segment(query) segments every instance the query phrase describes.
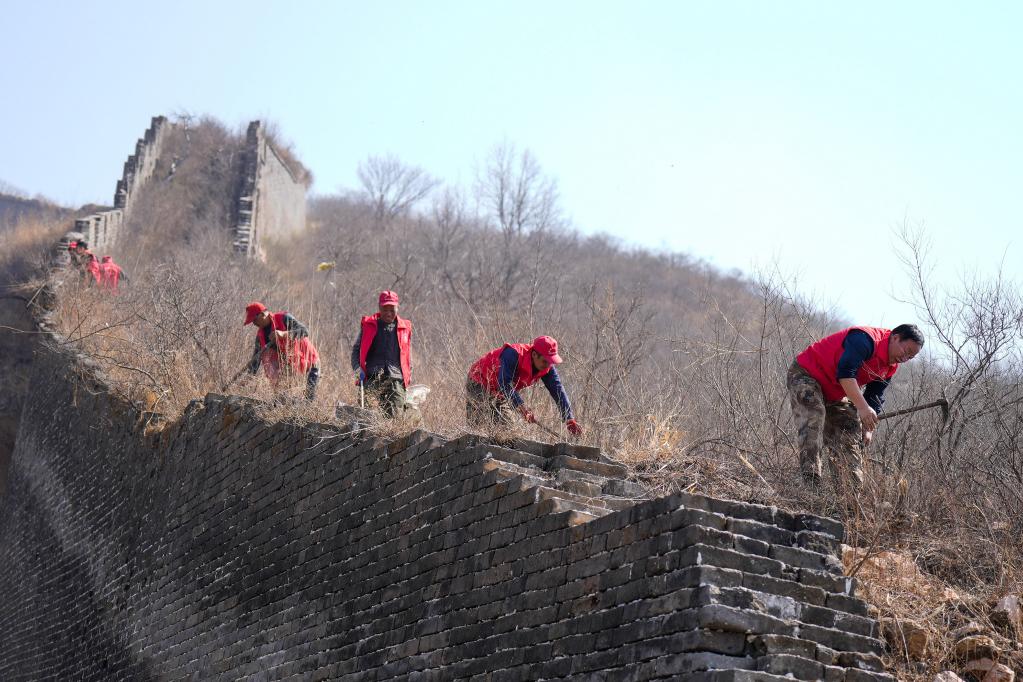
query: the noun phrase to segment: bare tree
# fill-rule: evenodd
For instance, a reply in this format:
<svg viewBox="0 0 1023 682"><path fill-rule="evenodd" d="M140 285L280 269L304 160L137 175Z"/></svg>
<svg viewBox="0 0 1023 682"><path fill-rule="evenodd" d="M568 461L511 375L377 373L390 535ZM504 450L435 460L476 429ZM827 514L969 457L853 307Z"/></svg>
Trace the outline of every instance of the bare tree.
<svg viewBox="0 0 1023 682"><path fill-rule="evenodd" d="M544 175L540 166L533 155L526 149L519 154L514 145L508 142L503 142L492 149L483 167L477 174L477 195L489 217L495 220L501 231L507 235L516 237L533 232L554 228L562 225L562 219L556 182L551 178Z"/></svg>
<svg viewBox="0 0 1023 682"><path fill-rule="evenodd" d="M397 217L407 215L414 206L429 195L440 182L418 167L406 165L393 155L371 156L359 165L357 173L364 190L374 208L374 214L378 226L386 226Z"/></svg>

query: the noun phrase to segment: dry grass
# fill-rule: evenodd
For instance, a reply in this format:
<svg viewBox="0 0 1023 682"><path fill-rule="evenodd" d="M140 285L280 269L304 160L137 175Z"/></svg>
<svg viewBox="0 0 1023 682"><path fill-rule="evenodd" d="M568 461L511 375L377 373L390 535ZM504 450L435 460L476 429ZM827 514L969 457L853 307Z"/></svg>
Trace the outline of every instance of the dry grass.
<svg viewBox="0 0 1023 682"><path fill-rule="evenodd" d="M798 296L799 283L775 273L746 280L718 272L686 257L625 250L608 239L552 229L532 232L494 229L488 219L445 195L430 213L379 224L371 206L344 197L321 198L312 209L313 228L299 240L271 246L269 264L233 260L222 232L223 199L211 191L195 196L196 187L218 186L203 175L228 166L211 148L234 154L236 138L213 126L189 142L202 163L182 164L161 194L153 188L134 222L142 237L122 245L133 281L118 298L69 284L61 299L61 325L73 343L98 359L121 394L173 418L194 398L225 391L224 384L250 357L253 330L241 326L244 304L261 299L273 310L287 309L308 326L321 355L321 385L314 403L298 401L305 381L299 376L282 391L293 398L263 407L268 419L332 423L336 404L359 404L348 357L361 315L374 312L377 291L394 288L403 296L401 314L413 320L413 382L431 386L419 422L378 420L366 426L383 437L395 437L419 426L449 436L465 432L464 381L471 362L493 347L547 333L558 338L566 361L561 370L589 444L624 462L656 494L687 490L844 518L851 544L869 556L892 550L906 553L923 573L909 582L889 581L885 569L862 564L863 593L884 621L914 620L932 632L932 655L921 663L894 646L891 663L902 679L923 679L947 663L948 631L967 618L981 617L992 597L1020 590L1023 522L1023 364L1012 364L1023 345L1002 327L984 327L982 311L1015 306L1012 296L975 298L976 328L992 336L963 341L964 353L951 366L926 357L913 363L889 389L891 410L948 393L953 404L952 419L943 425L932 412L885 422L869 452L866 486L855 499L837 490L817 495L801 485L784 377L790 361L807 343L842 325L816 303ZM544 424L560 429L558 414L540 386L524 394ZM260 374L228 390L261 399L274 397ZM539 428L521 425L497 436L549 440ZM999 340L998 352L985 354L986 338ZM159 241L154 235L181 235L181 241Z"/></svg>

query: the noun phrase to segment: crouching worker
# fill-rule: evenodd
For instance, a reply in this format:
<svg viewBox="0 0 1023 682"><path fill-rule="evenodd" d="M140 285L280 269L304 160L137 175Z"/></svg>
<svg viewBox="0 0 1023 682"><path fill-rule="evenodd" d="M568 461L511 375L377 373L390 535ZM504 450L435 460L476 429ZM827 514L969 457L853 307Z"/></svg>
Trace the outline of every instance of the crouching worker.
<svg viewBox="0 0 1023 682"><path fill-rule="evenodd" d="M828 462L831 477L837 489L847 476L854 489L862 482L862 447L870 444L882 409L885 389L901 364L914 358L924 345L924 336L916 325L902 324L891 330L864 326L848 328L813 343L798 355L788 371L787 383L798 439L801 473L806 482L815 486L821 483L824 446L831 450Z"/></svg>
<svg viewBox="0 0 1023 682"><path fill-rule="evenodd" d="M360 330L351 351L351 368L358 373L356 382L360 389L374 398L386 416L392 418L406 411L415 409L408 401L406 392L411 380L411 350L412 322L398 316L399 296L393 291L382 291L378 299L378 313L361 318Z"/></svg>
<svg viewBox="0 0 1023 682"><path fill-rule="evenodd" d="M72 265L78 269L84 283L102 285L102 271L100 263L94 254L88 248L88 243L84 240L69 242L68 247L71 258Z"/></svg>
<svg viewBox="0 0 1023 682"><path fill-rule="evenodd" d="M318 353L308 336L307 328L290 314L284 311L270 313L261 302L252 302L246 308L245 325L252 324L257 327L254 352L247 368L250 375L255 375L261 365L275 390L283 377L301 374L306 374L305 398L310 401L314 399L319 376Z"/></svg>
<svg viewBox="0 0 1023 682"><path fill-rule="evenodd" d="M491 351L476 361L470 369L466 384L466 417L470 426L480 428L489 425L510 423L512 408L516 409L526 422L536 423L536 417L525 405L519 391L541 380L559 409L562 418L571 434L577 436L582 435L582 429L573 416L571 405L555 366L562 362L555 338L542 335L529 344L507 344Z"/></svg>

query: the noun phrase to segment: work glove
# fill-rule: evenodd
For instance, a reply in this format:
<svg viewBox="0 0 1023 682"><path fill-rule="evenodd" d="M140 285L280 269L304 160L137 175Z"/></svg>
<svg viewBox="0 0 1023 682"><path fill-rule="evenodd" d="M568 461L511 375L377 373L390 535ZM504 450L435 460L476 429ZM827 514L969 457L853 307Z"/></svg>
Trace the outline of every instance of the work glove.
<svg viewBox="0 0 1023 682"><path fill-rule="evenodd" d="M582 428L575 419L570 419L566 421L567 430L574 436L581 436L583 432Z"/></svg>
<svg viewBox="0 0 1023 682"><path fill-rule="evenodd" d="M519 407L519 411L523 419L528 423L536 423L536 418L533 412L531 411L523 405Z"/></svg>
<svg viewBox="0 0 1023 682"><path fill-rule="evenodd" d="M365 384L366 377L365 372L360 369L356 374L356 385L361 385Z"/></svg>

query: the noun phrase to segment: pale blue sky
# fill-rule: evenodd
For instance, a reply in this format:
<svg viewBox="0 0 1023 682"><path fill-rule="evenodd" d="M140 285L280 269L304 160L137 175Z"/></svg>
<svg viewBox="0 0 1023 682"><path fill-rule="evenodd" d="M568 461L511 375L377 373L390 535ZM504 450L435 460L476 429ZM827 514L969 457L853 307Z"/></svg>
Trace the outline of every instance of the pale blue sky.
<svg viewBox="0 0 1023 682"><path fill-rule="evenodd" d="M371 154L390 152L452 183L470 184L475 162L503 138L530 149L560 185L564 207L580 231L606 231L632 243L684 251L725 268L749 269L774 261L803 275L803 285L863 324L896 324L909 317L887 294L905 281L890 253L891 229L906 219L927 225L945 279L968 267L991 272L1006 251L1009 272L1023 270L1023 202L1018 198L1023 179L1023 41L1023 3L607 2L295 2L61 3L0 0L3 26L0 55L0 179L65 203L110 202L121 165L153 114L208 113L234 126L259 117L275 119L317 177L316 192L356 186L356 164Z"/></svg>

